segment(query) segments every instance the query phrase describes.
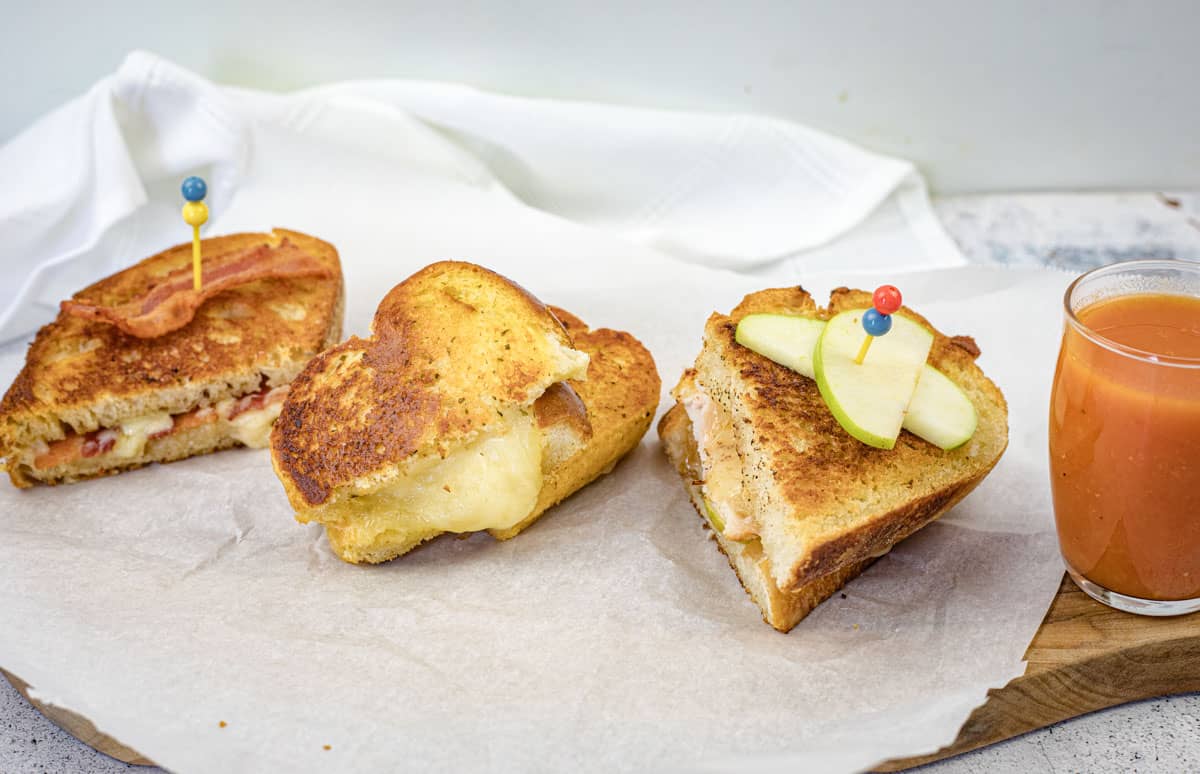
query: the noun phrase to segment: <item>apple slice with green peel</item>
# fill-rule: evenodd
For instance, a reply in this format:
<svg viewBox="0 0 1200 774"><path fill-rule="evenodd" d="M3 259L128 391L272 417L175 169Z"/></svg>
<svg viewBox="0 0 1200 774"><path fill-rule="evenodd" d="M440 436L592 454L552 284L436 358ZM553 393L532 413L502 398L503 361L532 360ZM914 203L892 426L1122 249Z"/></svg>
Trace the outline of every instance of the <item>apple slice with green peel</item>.
<svg viewBox="0 0 1200 774"><path fill-rule="evenodd" d="M736 542L743 543L748 542L749 538L741 540L725 536L725 521L707 498L703 498L707 518L712 528L727 539Z"/></svg>
<svg viewBox="0 0 1200 774"><path fill-rule="evenodd" d="M815 378L812 356L819 338L826 325L825 321L820 319L780 314L761 313L748 315L738 323L735 334L736 342L767 358L809 378Z"/></svg>
<svg viewBox="0 0 1200 774"><path fill-rule="evenodd" d="M813 357L815 377L820 392L834 417L849 434L866 444L883 449L893 449L934 340L933 335L923 326L898 314L892 316L893 325L889 333L876 338L862 364L856 364L854 360L866 335L860 323L864 310L849 310L832 317L819 338Z"/></svg>
<svg viewBox="0 0 1200 774"><path fill-rule="evenodd" d="M902 428L945 450L951 450L960 446L973 436L978 420L974 406L966 395L953 381L929 364L925 363L902 424ZM735 339L741 345L808 378L815 378L812 355L826 324L823 320L784 314L760 313L745 316L737 326ZM716 512L709 506L710 515Z"/></svg>
<svg viewBox="0 0 1200 774"><path fill-rule="evenodd" d="M707 498L703 499L707 518L713 528L718 532L724 534L725 525L724 521L716 510L712 505Z"/></svg>
<svg viewBox="0 0 1200 774"><path fill-rule="evenodd" d="M944 450L950 450L961 446L972 437L977 427L978 417L974 406L962 389L941 372L927 364L923 369L903 423L903 428Z"/></svg>

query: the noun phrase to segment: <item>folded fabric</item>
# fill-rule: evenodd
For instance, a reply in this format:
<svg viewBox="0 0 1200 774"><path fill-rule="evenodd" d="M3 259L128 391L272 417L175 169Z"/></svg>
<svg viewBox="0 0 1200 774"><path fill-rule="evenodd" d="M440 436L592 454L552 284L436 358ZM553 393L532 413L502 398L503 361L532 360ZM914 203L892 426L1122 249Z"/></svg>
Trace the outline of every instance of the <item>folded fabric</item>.
<svg viewBox="0 0 1200 774"><path fill-rule="evenodd" d="M166 231L170 217L177 217L179 179L194 173L208 177L210 208L219 213L249 183L249 160L255 155L253 126L286 126L294 137L318 136L374 152L400 175L412 170L488 190L511 201L645 245L679 260L743 271L795 257L848 232L891 197L922 253L897 258L904 267L954 265L963 261L933 216L922 180L910 162L879 156L817 131L767 117L672 112L585 103L500 96L457 85L406 81L349 82L283 95L218 86L150 53L133 52L116 73L36 123L0 149L0 179L23 182L0 189L0 262L10 274L0 290L0 342L26 333L52 314L54 300L138 257L137 248L154 252L185 237L177 225ZM299 161L318 152L297 145L293 154ZM373 191L363 187L356 199L370 202ZM331 195L330 208L344 204Z"/></svg>

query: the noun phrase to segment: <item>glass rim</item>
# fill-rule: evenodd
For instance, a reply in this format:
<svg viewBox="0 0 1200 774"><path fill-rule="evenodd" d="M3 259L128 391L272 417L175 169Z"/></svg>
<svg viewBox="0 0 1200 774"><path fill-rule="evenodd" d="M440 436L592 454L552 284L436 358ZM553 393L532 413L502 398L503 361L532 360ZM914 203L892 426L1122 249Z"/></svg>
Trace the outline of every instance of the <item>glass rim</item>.
<svg viewBox="0 0 1200 774"><path fill-rule="evenodd" d="M1181 259L1134 259L1109 264L1089 270L1073 280L1064 292L1063 303L1065 318L1074 329L1088 340L1117 354L1153 365L1200 369L1200 357L1176 356L1166 355L1123 344L1107 337L1091 328L1079 319L1071 304L1072 295L1081 283L1097 275L1140 269L1172 269L1195 273L1200 277L1200 262Z"/></svg>

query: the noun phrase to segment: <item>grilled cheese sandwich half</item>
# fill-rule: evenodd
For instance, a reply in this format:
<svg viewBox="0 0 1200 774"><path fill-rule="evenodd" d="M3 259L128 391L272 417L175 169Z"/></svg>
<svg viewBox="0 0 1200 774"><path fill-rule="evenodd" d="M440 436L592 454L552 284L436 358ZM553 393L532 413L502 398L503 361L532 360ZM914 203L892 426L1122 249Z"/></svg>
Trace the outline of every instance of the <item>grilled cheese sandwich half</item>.
<svg viewBox="0 0 1200 774"><path fill-rule="evenodd" d="M314 359L294 384L270 440L274 465L299 521L324 524L333 550L346 561L375 563L390 560L441 534L487 530L499 539L511 538L538 518L545 510L606 471L639 442L655 411L660 384L650 354L630 335L614 331L593 331L563 310L550 310L526 291L497 274L466 262L441 262L425 268L393 289L380 304L369 339L353 338Z"/></svg>
<svg viewBox="0 0 1200 774"><path fill-rule="evenodd" d="M200 303L188 321L164 334L141 339L98 317L81 317L64 311L38 333L28 352L25 365L0 403L0 453L13 484L20 487L71 482L236 446L265 447L290 383L309 359L341 337L343 291L339 259L332 245L304 234L280 229L266 234L240 234L203 240L203 252L214 262L231 255L256 278L236 286L225 273L226 287ZM143 308L168 278L185 270L190 275L191 243L174 247L100 281L75 295L107 309ZM321 269L322 276L269 277L272 257L285 246L288 260L300 259Z"/></svg>
<svg viewBox="0 0 1200 774"><path fill-rule="evenodd" d="M828 309L819 309L803 288L782 288L751 294L729 315L713 314L706 323L702 351L672 391L677 403L658 424L664 450L684 480L696 510L713 531L718 545L770 625L786 632L822 601L898 542L942 514L972 490L994 466L1007 446L1007 408L1002 394L973 362L979 351L969 339L945 337L909 309L904 314L935 334L929 361L962 388L978 412L979 424L970 442L947 452L905 431L890 451L869 447L846 434L825 404L815 382L736 343L736 325L744 316L761 312L827 318L841 311L870 307L871 294L842 288L833 293Z"/></svg>

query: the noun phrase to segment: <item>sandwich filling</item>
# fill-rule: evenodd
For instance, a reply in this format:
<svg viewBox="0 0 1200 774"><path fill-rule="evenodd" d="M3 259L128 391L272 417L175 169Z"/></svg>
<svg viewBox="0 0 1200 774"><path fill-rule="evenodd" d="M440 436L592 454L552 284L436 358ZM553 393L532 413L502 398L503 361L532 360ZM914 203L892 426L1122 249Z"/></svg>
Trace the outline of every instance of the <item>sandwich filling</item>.
<svg viewBox="0 0 1200 774"><path fill-rule="evenodd" d="M326 524L341 543L364 547L382 542L419 541L443 532L465 533L489 529L509 529L534 512L543 483L543 437L531 410L513 410L506 413L507 431L480 438L443 458L431 456L415 462L396 479L369 493L344 495L310 517Z"/></svg>
<svg viewBox="0 0 1200 774"><path fill-rule="evenodd" d="M230 398L180 414L171 415L165 412L155 412L129 418L112 427L103 428L87 433L68 433L65 438L51 442L40 441L20 457L20 461L40 471L72 465L82 460L95 458L98 463L108 463L114 467L143 456L151 442L218 422L226 424L225 433L243 445L253 448L263 448L268 445L271 426L279 414L289 387L285 385L275 388L264 387L260 391L237 398Z"/></svg>
<svg viewBox="0 0 1200 774"><path fill-rule="evenodd" d="M742 463L737 453L730 414L719 402L714 400L697 385L694 379L685 378L677 388L676 395L687 414L692 426L699 455L701 478L700 486L707 505L716 515L715 519L710 516L710 522L729 539L742 541L758 537L758 528L750 509L746 507L742 481Z"/></svg>

